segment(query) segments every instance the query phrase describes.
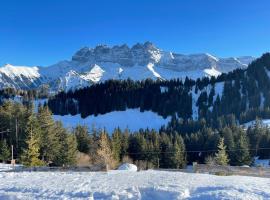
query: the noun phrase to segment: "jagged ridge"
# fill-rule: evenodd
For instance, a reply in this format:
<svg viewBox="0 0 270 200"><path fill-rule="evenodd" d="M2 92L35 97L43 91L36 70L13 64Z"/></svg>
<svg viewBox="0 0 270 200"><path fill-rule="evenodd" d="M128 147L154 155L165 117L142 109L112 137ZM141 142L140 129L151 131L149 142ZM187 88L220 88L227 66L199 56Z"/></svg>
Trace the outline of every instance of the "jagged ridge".
<svg viewBox="0 0 270 200"><path fill-rule="evenodd" d="M70 61L62 61L56 64L46 67L23 67L6 65L0 69L0 88L9 87L20 89L28 89L37 87L43 84L49 84L54 91L63 90L75 89L87 86L97 82L112 79L123 79L130 78L136 80L142 80L147 78L160 79L184 78L187 76L194 79L206 76L217 76L224 72L225 73L233 70L237 68L245 68L254 58L249 56L234 58L218 58L207 53L186 55L163 51L150 42L146 42L143 44L138 43L131 47L124 45L110 47L106 45L99 45L94 48L84 47L75 53Z"/></svg>

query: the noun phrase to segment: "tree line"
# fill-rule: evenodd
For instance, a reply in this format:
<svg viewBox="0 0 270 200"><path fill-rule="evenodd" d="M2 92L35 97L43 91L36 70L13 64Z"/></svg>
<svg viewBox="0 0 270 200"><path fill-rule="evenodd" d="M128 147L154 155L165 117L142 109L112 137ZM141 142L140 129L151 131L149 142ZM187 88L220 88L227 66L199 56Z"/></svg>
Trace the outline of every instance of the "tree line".
<svg viewBox="0 0 270 200"><path fill-rule="evenodd" d="M209 127L206 122L202 119L198 121L185 121L176 117L165 127L161 127L159 131L146 129L132 132L127 129L123 130L117 128L110 134L104 129L90 129L86 126L78 126L71 130L64 128L61 123L53 120L52 113L47 106L39 106L37 112L34 112L33 104L25 105L18 103L9 101L0 106L1 135L0 142L0 160L5 161L10 160L11 145L14 145L14 154L17 161L27 166L71 166L76 165L78 152L86 153L91 159L91 164L102 164L114 168L122 162L133 162L145 169L150 168L182 168L193 162L206 163L213 162L234 165L249 165L253 162L253 157L257 156L261 158L270 158L270 131L267 127L263 126L260 120L256 120L253 126L248 128L244 128L236 124L233 117L223 124L218 128Z"/></svg>

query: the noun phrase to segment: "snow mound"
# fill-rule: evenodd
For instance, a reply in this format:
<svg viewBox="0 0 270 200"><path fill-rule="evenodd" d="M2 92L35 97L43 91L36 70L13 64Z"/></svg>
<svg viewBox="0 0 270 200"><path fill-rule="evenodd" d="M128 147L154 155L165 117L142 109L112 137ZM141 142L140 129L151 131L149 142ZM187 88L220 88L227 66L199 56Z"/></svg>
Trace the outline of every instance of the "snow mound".
<svg viewBox="0 0 270 200"><path fill-rule="evenodd" d="M132 171L135 172L138 170L136 165L128 163L125 163L121 165L118 167L118 170Z"/></svg>

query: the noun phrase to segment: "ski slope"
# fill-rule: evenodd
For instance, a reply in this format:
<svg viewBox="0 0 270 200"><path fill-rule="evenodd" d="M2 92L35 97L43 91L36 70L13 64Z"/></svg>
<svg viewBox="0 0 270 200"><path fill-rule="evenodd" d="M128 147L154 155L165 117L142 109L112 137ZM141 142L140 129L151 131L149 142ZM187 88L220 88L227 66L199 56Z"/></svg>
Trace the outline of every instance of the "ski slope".
<svg viewBox="0 0 270 200"><path fill-rule="evenodd" d="M201 200L209 200L213 199L218 200L222 199L249 200L270 199L270 179L264 178L237 176L217 176L205 174L199 174L176 172L154 171L143 171L139 172L121 171L111 171L107 173L105 172L36 172L8 173L4 172L0 173L0 200L11 199L19 199L23 200L40 199L76 199L84 199L91 200L95 199L114 200L171 200L178 199Z"/></svg>
<svg viewBox="0 0 270 200"><path fill-rule="evenodd" d="M149 111L140 112L140 109L128 109L124 111L115 111L101 115L94 116L94 115L89 116L83 120L79 114L74 116L70 115L61 116L59 115L53 115L55 121L61 121L66 128L70 129L75 127L78 125L84 125L89 127L89 129L95 128L97 129L101 129L105 128L109 133L112 133L114 129L119 127L123 130L127 128L131 131L137 131L140 129L145 129L147 128L152 129L159 130L162 125L167 125L171 118L170 116L165 119L161 116L153 112Z"/></svg>

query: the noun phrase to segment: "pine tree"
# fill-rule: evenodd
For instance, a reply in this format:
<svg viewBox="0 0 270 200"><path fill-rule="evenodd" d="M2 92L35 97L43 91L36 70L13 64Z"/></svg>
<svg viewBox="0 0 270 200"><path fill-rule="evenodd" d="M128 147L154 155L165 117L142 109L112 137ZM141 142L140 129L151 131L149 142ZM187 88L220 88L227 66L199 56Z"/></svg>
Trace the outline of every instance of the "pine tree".
<svg viewBox="0 0 270 200"><path fill-rule="evenodd" d="M102 131L102 133L100 135L99 143L99 147L97 151L97 153L100 158L102 162L102 164L105 164L106 168L106 170L108 170L115 167L115 160L113 158L112 151L110 147L110 142L107 133L104 132L106 131Z"/></svg>
<svg viewBox="0 0 270 200"><path fill-rule="evenodd" d="M88 130L88 127L87 126L83 126L79 125L73 130L75 131L73 131L76 137L77 145L78 145L78 149L79 151L87 154L88 152L89 154L90 148L90 138Z"/></svg>
<svg viewBox="0 0 270 200"><path fill-rule="evenodd" d="M52 117L52 114L48 107L40 107L38 113L37 118L38 116L39 127L41 128L40 135L40 141L41 141L40 145L40 149L42 160L46 161L47 163L51 162L55 162L57 159L58 152L59 152L61 147L60 146L59 139L57 135L57 128L55 127L55 123Z"/></svg>
<svg viewBox="0 0 270 200"><path fill-rule="evenodd" d="M121 139L121 132L120 128L116 128L118 129L115 129L112 135L112 151L114 159L118 162L120 161L121 149L121 145L122 147L121 142L122 142Z"/></svg>
<svg viewBox="0 0 270 200"><path fill-rule="evenodd" d="M235 155L236 151L234 150L235 148L235 143L233 135L231 128L227 127L226 126L223 130L222 128L222 135L224 139L224 143L226 146L227 151L228 149L228 155L230 162L230 164L233 164L235 161Z"/></svg>
<svg viewBox="0 0 270 200"><path fill-rule="evenodd" d="M10 150L6 142L6 140L4 140L0 142L0 161L1 159L4 163L5 162L9 159L10 159Z"/></svg>
<svg viewBox="0 0 270 200"><path fill-rule="evenodd" d="M56 128L56 138L60 139L59 140L58 142L59 148L58 146L59 150L56 153L54 161L54 165L60 166L73 165L76 163L77 149L77 143L76 138L74 134L70 134L64 127L63 129L62 123L58 122L55 124Z"/></svg>
<svg viewBox="0 0 270 200"><path fill-rule="evenodd" d="M28 120L27 124L27 128L28 138L27 143L26 141L28 147L27 148L24 152L22 156L22 163L26 166L32 167L35 166L41 166L45 164L44 162L39 159L40 153L40 148L39 144L40 144L38 136L39 136L40 129L39 128L38 123L34 115L31 115Z"/></svg>
<svg viewBox="0 0 270 200"><path fill-rule="evenodd" d="M177 134L175 135L175 139L172 150L173 150L173 152L171 160L172 166L170 167L176 168L176 169L185 167L186 163L186 159L185 148L184 142L181 136Z"/></svg>
<svg viewBox="0 0 270 200"><path fill-rule="evenodd" d="M246 134L241 130L240 129L236 140L236 145L235 164L238 165L249 165L251 163L251 159L249 151L249 143Z"/></svg>
<svg viewBox="0 0 270 200"><path fill-rule="evenodd" d="M221 165L227 165L229 161L228 156L226 152L226 146L224 144L224 138L221 138L218 145L218 151L215 155L215 158L216 164Z"/></svg>
<svg viewBox="0 0 270 200"><path fill-rule="evenodd" d="M120 159L122 160L124 156L128 156L129 140L129 130L127 129L125 129L121 139L121 150Z"/></svg>
<svg viewBox="0 0 270 200"><path fill-rule="evenodd" d="M99 157L97 153L99 146L99 141L100 137L99 137L100 132L98 131L93 127L92 126L92 130L90 136L89 134L90 138L89 152L88 154L90 157L92 163L96 163L99 162Z"/></svg>
<svg viewBox="0 0 270 200"><path fill-rule="evenodd" d="M71 165L77 164L76 163L76 159L78 150L77 149L77 145L76 136L73 134L69 134L67 138L67 145L68 149L67 152L67 160L66 164Z"/></svg>
<svg viewBox="0 0 270 200"><path fill-rule="evenodd" d="M161 168L169 168L171 165L171 159L169 155L173 150L173 145L167 133L161 133L160 138L160 148L161 152L160 159L160 163L159 163Z"/></svg>

